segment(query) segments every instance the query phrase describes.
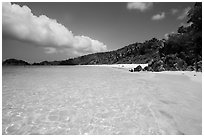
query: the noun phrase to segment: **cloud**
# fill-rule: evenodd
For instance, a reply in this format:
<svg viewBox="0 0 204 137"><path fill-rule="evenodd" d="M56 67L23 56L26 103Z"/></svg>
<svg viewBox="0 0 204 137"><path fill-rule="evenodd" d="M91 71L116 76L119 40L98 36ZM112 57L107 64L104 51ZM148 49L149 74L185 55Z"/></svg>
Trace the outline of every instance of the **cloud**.
<svg viewBox="0 0 204 137"><path fill-rule="evenodd" d="M97 40L92 39L86 36L75 36L74 39L74 44L73 44L76 49L77 53L79 53L81 55L83 53L92 53L100 51L106 51L106 46L101 42L100 42Z"/></svg>
<svg viewBox="0 0 204 137"><path fill-rule="evenodd" d="M185 8L182 12L177 18L178 20L182 20L187 17L188 11L192 8L188 7L186 8Z"/></svg>
<svg viewBox="0 0 204 137"><path fill-rule="evenodd" d="M56 53L57 52L55 48L51 47L44 47L45 51L45 53L49 54Z"/></svg>
<svg viewBox="0 0 204 137"><path fill-rule="evenodd" d="M107 50L107 46L101 42L97 40L92 39L86 36L73 36L75 35L71 31L61 24L56 21L58 20L48 18L46 15L42 15L38 16L33 15L30 8L26 6L22 6L22 7L16 4L7 3L3 2L2 7L2 27L3 35L8 37L12 39L15 39L21 41L31 42L35 44L44 48L46 53L50 54L59 52L63 52L72 53L76 55L81 55L85 54L90 53L105 51Z"/></svg>
<svg viewBox="0 0 204 137"><path fill-rule="evenodd" d="M165 12L160 13L162 14L157 14L153 16L152 15L152 20L161 20L165 18Z"/></svg>
<svg viewBox="0 0 204 137"><path fill-rule="evenodd" d="M177 9L171 9L171 11L172 15L173 15L179 12L179 10Z"/></svg>
<svg viewBox="0 0 204 137"><path fill-rule="evenodd" d="M153 3L151 2L130 2L127 4L127 8L130 10L134 9L139 10L142 12L146 11L147 10L152 8L153 7Z"/></svg>

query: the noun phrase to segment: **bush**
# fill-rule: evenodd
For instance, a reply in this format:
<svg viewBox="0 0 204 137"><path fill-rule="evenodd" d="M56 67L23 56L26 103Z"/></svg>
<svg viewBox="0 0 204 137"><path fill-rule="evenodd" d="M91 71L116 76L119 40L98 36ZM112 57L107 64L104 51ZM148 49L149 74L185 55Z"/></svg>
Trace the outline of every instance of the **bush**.
<svg viewBox="0 0 204 137"><path fill-rule="evenodd" d="M194 67L192 66L188 66L186 70L189 71L193 71L194 69Z"/></svg>

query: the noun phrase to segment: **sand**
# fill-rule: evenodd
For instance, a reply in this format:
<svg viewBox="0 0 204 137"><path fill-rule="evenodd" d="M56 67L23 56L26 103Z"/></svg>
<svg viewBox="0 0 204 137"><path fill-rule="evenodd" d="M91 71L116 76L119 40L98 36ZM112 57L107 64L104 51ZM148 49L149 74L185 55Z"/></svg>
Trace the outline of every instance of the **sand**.
<svg viewBox="0 0 204 137"><path fill-rule="evenodd" d="M139 65L143 68L146 66L148 66L148 64L104 64L100 65L85 65L88 66L92 66L105 67L119 68L128 69L134 68L138 66Z"/></svg>
<svg viewBox="0 0 204 137"><path fill-rule="evenodd" d="M106 67L110 67L116 70L127 72L136 77L146 84L137 86L142 86L141 88L144 99L143 97L136 99L138 100L143 99L143 104L147 104L146 105L151 114L154 118L160 130L160 133L165 134L186 134L190 135L195 134L202 134L202 72L188 71L174 71L152 72L129 72L128 69L135 67L138 65L145 66L148 64L116 64L114 65L96 65L94 66ZM136 85L139 81L135 81ZM129 90L128 86L126 90Z"/></svg>
<svg viewBox="0 0 204 137"><path fill-rule="evenodd" d="M165 71L161 72L158 73L160 73L172 75L181 75L189 77L192 81L202 83L202 72L188 71Z"/></svg>
<svg viewBox="0 0 204 137"><path fill-rule="evenodd" d="M195 82L203 83L202 82L202 72L188 71L164 71L160 72L152 72L156 74L160 74L161 72L161 74L176 75L182 75L187 76L192 80ZM147 64L103 64L101 65L87 65L85 66L90 66L105 67L109 67L114 68L123 69L127 70L135 68L140 65L143 68L149 65Z"/></svg>
<svg viewBox="0 0 204 137"><path fill-rule="evenodd" d="M202 80L201 73L191 72L129 72L128 70L132 65L125 65L117 64L115 65L93 65L97 67L83 66L78 66L20 67L15 68L9 67L3 69L2 98L2 134L65 134L77 134L112 135L116 134L123 135L143 135L154 134L158 135L162 134L166 135L173 134L198 135L202 134Z"/></svg>

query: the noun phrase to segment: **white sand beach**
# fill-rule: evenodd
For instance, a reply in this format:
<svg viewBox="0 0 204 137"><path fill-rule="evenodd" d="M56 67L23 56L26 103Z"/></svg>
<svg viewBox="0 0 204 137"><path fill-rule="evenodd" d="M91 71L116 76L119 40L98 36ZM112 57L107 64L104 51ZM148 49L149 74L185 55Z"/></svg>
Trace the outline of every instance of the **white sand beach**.
<svg viewBox="0 0 204 137"><path fill-rule="evenodd" d="M92 67L83 65L79 66L37 67L20 67L16 68L8 67L3 69L2 99L2 134L63 134L74 135L72 134L112 135L161 135L179 135L183 134L188 135L202 135L202 80L201 73L191 72L129 72L128 70L131 65L120 65L93 65L97 67Z"/></svg>
<svg viewBox="0 0 204 137"><path fill-rule="evenodd" d="M126 70L133 68L139 65L143 67L147 66L147 64L115 64L113 65L93 65L96 66L105 67L118 68L118 70L124 69L129 73L144 82L145 84L140 85L138 79L134 82L140 87L141 93L146 97L138 98L140 100L142 99L145 103L149 108L149 110L154 117L158 125L161 129L165 129L163 134L201 134L202 128L202 72L188 71L173 71L151 72L130 72ZM130 90L128 86L126 90Z"/></svg>
<svg viewBox="0 0 204 137"><path fill-rule="evenodd" d="M159 73L173 75L181 75L188 76L191 80L202 83L202 72L188 71L164 71L160 72L152 72L156 74ZM149 65L147 64L103 64L101 65L87 65L85 66L90 66L105 67L109 67L114 68L123 69L127 70L135 68L140 65L143 68ZM134 73L136 73L135 71ZM144 73L143 71L142 73Z"/></svg>
<svg viewBox="0 0 204 137"><path fill-rule="evenodd" d="M176 2L170 2L122 1L110 2L106 1L94 2L42 2L2 2L2 99L2 135L202 135L202 52L202 2L198 1ZM164 70L189 70L187 71L162 71ZM113 63L133 63L131 64L111 64ZM143 64L132 64L134 63L145 63ZM191 70L201 71L196 72Z"/></svg>
<svg viewBox="0 0 204 137"><path fill-rule="evenodd" d="M103 64L101 65L85 65L88 66L92 66L105 67L119 68L129 69L137 67L139 65L143 68L146 66L148 66L148 64Z"/></svg>
<svg viewBox="0 0 204 137"><path fill-rule="evenodd" d="M188 71L165 71L161 72L158 73L160 73L172 75L179 75L188 76L192 81L202 83L202 72Z"/></svg>

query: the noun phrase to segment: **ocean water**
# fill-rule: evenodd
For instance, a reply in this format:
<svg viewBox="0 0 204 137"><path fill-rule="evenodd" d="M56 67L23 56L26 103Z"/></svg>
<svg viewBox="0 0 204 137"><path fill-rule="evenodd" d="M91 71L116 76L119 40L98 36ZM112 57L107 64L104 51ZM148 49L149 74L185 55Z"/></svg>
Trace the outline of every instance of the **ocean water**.
<svg viewBox="0 0 204 137"><path fill-rule="evenodd" d="M135 134L137 135L144 134L202 134L202 87L200 83L192 82L187 76L175 76L145 72L139 73L131 73L126 70L104 67L76 66L33 66L31 67L3 67L2 71L2 134L16 135L25 134L39 134L54 135L67 134L71 135L76 134L112 135L119 134L128 135Z"/></svg>

